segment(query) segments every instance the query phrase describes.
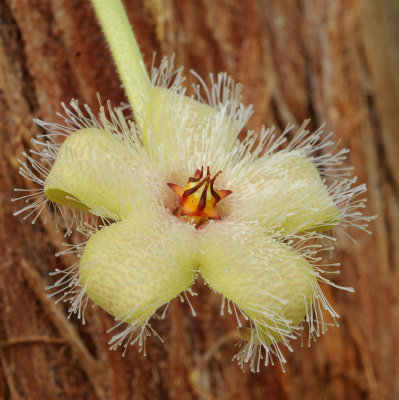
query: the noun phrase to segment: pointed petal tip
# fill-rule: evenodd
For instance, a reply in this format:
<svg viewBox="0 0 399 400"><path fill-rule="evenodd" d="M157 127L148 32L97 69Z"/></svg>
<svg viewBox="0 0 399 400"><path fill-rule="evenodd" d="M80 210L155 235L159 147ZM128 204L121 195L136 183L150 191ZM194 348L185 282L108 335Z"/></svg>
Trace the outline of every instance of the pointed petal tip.
<svg viewBox="0 0 399 400"><path fill-rule="evenodd" d="M220 197L221 200L225 198L231 194L234 193L230 190L218 190L217 192Z"/></svg>
<svg viewBox="0 0 399 400"><path fill-rule="evenodd" d="M172 183L167 183L168 186L181 198L183 194L184 190L185 189L176 184Z"/></svg>

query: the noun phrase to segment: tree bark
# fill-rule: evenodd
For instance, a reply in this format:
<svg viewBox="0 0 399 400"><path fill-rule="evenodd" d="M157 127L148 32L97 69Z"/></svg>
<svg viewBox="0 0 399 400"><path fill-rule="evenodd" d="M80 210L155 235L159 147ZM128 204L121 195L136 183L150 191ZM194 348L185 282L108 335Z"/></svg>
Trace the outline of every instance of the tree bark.
<svg viewBox="0 0 399 400"><path fill-rule="evenodd" d="M75 318L68 319L66 309L47 298L45 286L55 281L47 274L56 268L65 268L73 262L73 257L54 257L67 239L56 229L50 211L46 209L34 225L12 215L19 207L10 201L14 187L33 187L18 174L18 156L29 148L30 139L41 132L32 118L55 121L62 101L68 102L73 97L97 109L97 92L116 105L126 100L106 44L88 1L70 0L2 0L0 4L0 313L0 399L395 399L399 398L398 280L399 262L399 73L399 4L393 0L322 0L318 1L228 0L126 0L125 4L147 64L151 66L154 51L160 56L176 53L176 65L185 65L185 72L194 69L202 76L223 70L244 84L244 104L253 103L256 112L246 128L259 129L263 123L282 129L287 122L300 122L310 116L315 127L325 122L342 146L351 149L349 163L353 165L361 183L368 183L368 215L378 214L378 219L372 224L373 236L353 231L356 245L340 232L335 257L343 266L341 275L335 280L338 285L354 286L356 294L326 288L327 296L340 314L340 328L332 328L309 349L295 342L293 354L286 352L287 362L285 374L278 365L265 368L258 374L243 372L230 360L236 349L235 319L219 316L220 298L198 281L195 288L199 294L194 300L197 317L192 317L188 305L172 301L166 320L154 322L165 343L152 339L148 341L146 358L132 347L122 359L120 351L109 352L107 331L113 324L112 318L99 308L89 308L84 326Z"/></svg>

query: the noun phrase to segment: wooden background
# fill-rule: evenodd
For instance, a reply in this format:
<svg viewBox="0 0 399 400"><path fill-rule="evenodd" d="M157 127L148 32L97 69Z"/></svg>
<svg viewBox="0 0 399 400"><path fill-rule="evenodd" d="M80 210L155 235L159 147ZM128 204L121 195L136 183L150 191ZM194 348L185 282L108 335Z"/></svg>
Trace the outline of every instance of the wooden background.
<svg viewBox="0 0 399 400"><path fill-rule="evenodd" d="M365 213L380 215L372 225L373 237L356 231L357 245L342 236L335 257L343 263L343 271L336 283L355 287L356 294L327 289L327 295L341 315L340 328L332 328L311 348L295 346L295 353L287 355L288 363L284 374L279 366L264 368L260 374L243 373L230 359L236 350L234 319L219 317L220 299L198 282L195 289L200 293L194 304L199 317L193 318L187 305L174 300L165 321L154 322L166 344L150 339L146 358L131 349L123 360L119 352L108 352L106 330L112 326L113 320L97 307L88 309L86 327L74 318L67 320L65 310L48 299L44 287L53 281L47 274L55 268L64 268L74 261L70 258L55 258L54 253L62 249L63 235L56 232L51 216L45 225L42 218L34 225L11 214L20 207L11 201L13 187L31 187L17 172L17 158L39 131L32 121L35 116L54 122L61 103L75 97L95 108L97 91L116 104L125 99L111 59L88 0L0 0L0 369L0 399L7 399L330 399L399 399L399 304L398 300L399 238L399 8L397 0L186 0L126 0L126 6L148 66L155 49L160 55L176 53L177 65L185 64L186 71L193 68L202 75L225 70L245 85L244 102L255 104L255 114L248 127L258 129L262 123L279 127L311 117L315 127L324 122L351 151L349 162L354 165L360 182L368 184L369 206Z"/></svg>

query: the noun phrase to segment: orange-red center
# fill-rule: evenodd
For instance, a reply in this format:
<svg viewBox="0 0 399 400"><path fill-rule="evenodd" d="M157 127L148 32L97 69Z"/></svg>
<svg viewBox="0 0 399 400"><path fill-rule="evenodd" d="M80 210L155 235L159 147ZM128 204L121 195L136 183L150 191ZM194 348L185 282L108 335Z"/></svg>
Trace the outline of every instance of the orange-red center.
<svg viewBox="0 0 399 400"><path fill-rule="evenodd" d="M182 187L173 183L167 183L170 188L178 195L180 203L180 207L175 214L194 222L197 227L204 222L210 219L222 219L219 213L215 208L217 203L232 193L230 190L216 190L214 187L214 183L221 171L215 174L213 178L210 177L210 171L208 166L206 175L203 179L203 166L200 171L198 168L194 176L195 177L190 177L186 186Z"/></svg>

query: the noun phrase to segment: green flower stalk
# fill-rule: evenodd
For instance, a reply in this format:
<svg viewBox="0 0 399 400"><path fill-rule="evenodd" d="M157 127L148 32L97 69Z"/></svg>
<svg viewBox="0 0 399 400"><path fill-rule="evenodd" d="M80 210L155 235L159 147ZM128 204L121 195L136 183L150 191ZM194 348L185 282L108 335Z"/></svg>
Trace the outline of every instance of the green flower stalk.
<svg viewBox="0 0 399 400"><path fill-rule="evenodd" d="M290 124L280 136L263 127L260 133L249 132L241 143L237 138L253 112L241 103L241 87L224 73L212 76L209 88L199 76L195 97L186 97L182 69L174 69L173 60L164 58L148 77L136 40L119 0L93 0L93 4L108 42L135 117L135 122L125 117L122 110L109 105L96 115L86 106L82 110L74 99L64 110L64 123L60 124L35 121L48 132L33 141L34 149L21 162L20 173L40 186L36 191L27 191L17 198L28 202L17 214L34 215L33 223L47 204L52 204L64 219L67 235L75 229L87 236L86 242L70 247L64 252L79 253L79 261L67 270L53 272L59 279L50 287L59 300L70 303L70 313L77 313L84 323L84 311L89 299L114 316L122 330L110 339L111 349L136 343L145 352L145 339L155 332L151 326L151 317L160 310L165 314L171 300L179 296L188 302L196 276L200 274L210 288L222 295L222 316L226 310L236 315L243 346L235 358L242 367L248 362L253 371L259 371L261 361L266 365L275 357L283 364L285 360L280 345L291 348L290 341L303 334L304 327L308 325L309 343L328 328L323 313L329 314L333 323L339 317L322 293L320 282L339 287L327 278L338 271L338 264L325 264L321 255L330 249L334 238L325 231L352 226L365 230L371 218L361 215L366 200L359 198L366 190L365 185L356 186L349 169L342 166L347 150L336 151L330 135L320 129L313 133L306 130L308 120L298 129L288 144L287 137L295 128Z"/></svg>

